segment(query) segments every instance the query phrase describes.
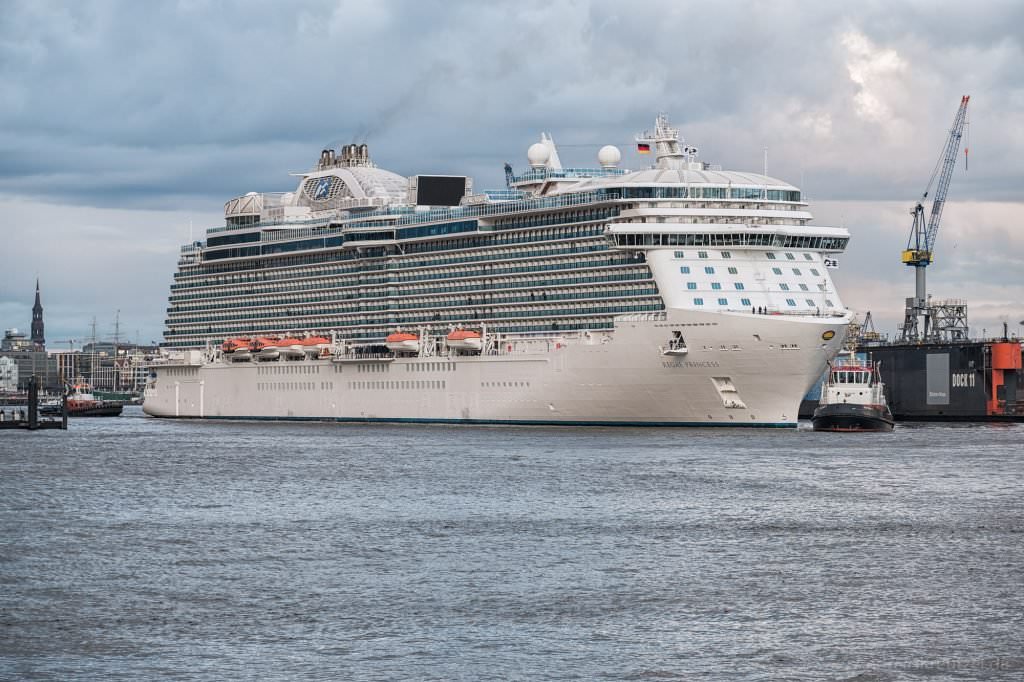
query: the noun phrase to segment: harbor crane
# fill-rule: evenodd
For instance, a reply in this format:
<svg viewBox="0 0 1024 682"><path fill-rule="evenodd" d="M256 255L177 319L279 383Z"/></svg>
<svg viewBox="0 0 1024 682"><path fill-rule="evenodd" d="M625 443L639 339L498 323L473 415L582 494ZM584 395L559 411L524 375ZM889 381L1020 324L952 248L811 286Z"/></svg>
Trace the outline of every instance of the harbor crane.
<svg viewBox="0 0 1024 682"><path fill-rule="evenodd" d="M964 94L951 127L942 152L923 195L912 211L913 223L906 249L902 253L902 261L905 265L914 267L916 276L915 297L906 299L905 319L901 329L901 341L914 343L928 341L967 338L966 305L963 301L934 303L929 300L926 289L926 269L933 261L933 251L947 194L965 125L970 96ZM930 215L926 223L923 204L937 178L938 182L932 200ZM969 149L965 147L965 169Z"/></svg>

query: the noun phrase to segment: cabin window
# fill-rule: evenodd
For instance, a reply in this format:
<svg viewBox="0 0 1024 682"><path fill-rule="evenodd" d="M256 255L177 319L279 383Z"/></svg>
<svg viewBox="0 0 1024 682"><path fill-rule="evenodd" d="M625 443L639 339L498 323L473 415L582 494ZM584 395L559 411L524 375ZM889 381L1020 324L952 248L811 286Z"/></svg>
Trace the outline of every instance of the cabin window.
<svg viewBox="0 0 1024 682"><path fill-rule="evenodd" d="M685 253L681 251L675 251L673 256L677 259L681 259L685 258Z"/></svg>
<svg viewBox="0 0 1024 682"><path fill-rule="evenodd" d="M713 266L705 266L704 270L706 274L714 274L715 271Z"/></svg>
<svg viewBox="0 0 1024 682"><path fill-rule="evenodd" d="M687 289L692 290L696 290L697 288L697 283L695 282L688 282L687 285Z"/></svg>
<svg viewBox="0 0 1024 682"><path fill-rule="evenodd" d="M781 276L782 272L780 268L774 267L773 266L772 270L775 275L777 275Z"/></svg>
<svg viewBox="0 0 1024 682"><path fill-rule="evenodd" d="M801 271L797 268L793 268L792 270L793 274L799 276L801 275Z"/></svg>
<svg viewBox="0 0 1024 682"><path fill-rule="evenodd" d="M707 259L708 257L708 252L704 251L699 251L698 254L698 258L703 259Z"/></svg>
<svg viewBox="0 0 1024 682"><path fill-rule="evenodd" d="M680 273L683 274L690 274L690 267L688 266L681 266L680 269Z"/></svg>
<svg viewBox="0 0 1024 682"><path fill-rule="evenodd" d="M720 282L712 282L711 286L713 290L721 290L722 287Z"/></svg>
<svg viewBox="0 0 1024 682"><path fill-rule="evenodd" d="M738 274L738 269L735 267L729 267L728 270L729 274L733 274L734 275Z"/></svg>
<svg viewBox="0 0 1024 682"><path fill-rule="evenodd" d="M745 306L749 306L752 304L751 303L750 299L746 298L741 298L741 305Z"/></svg>
<svg viewBox="0 0 1024 682"><path fill-rule="evenodd" d="M769 260L773 260L777 259L775 254L771 252L767 252L766 255Z"/></svg>
<svg viewBox="0 0 1024 682"><path fill-rule="evenodd" d="M704 304L703 298L694 298L693 301L694 305L701 306Z"/></svg>
<svg viewBox="0 0 1024 682"><path fill-rule="evenodd" d="M794 299L790 298L786 300L788 306L795 307L796 303Z"/></svg>
<svg viewBox="0 0 1024 682"><path fill-rule="evenodd" d="M780 289L784 291L789 291L789 285L785 283L781 283L780 285Z"/></svg>
<svg viewBox="0 0 1024 682"><path fill-rule="evenodd" d="M719 298L718 300L718 304L722 306L727 306L728 302L726 298Z"/></svg>
<svg viewBox="0 0 1024 682"><path fill-rule="evenodd" d="M736 290L744 290L744 284L741 282L736 282L735 281L734 286Z"/></svg>
<svg viewBox="0 0 1024 682"><path fill-rule="evenodd" d="M785 255L788 260L795 260L795 256L791 253L787 252Z"/></svg>

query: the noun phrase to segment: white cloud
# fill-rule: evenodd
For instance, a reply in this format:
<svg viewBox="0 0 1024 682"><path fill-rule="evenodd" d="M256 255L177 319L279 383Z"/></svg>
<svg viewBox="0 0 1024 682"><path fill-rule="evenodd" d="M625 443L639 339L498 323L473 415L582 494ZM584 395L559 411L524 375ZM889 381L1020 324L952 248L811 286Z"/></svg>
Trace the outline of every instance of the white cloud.
<svg viewBox="0 0 1024 682"><path fill-rule="evenodd" d="M846 66L850 80L859 87L854 98L856 112L863 119L880 124L894 133L899 131L890 129L902 123L890 103L891 97L906 89L905 75L908 70L906 61L892 48L880 48L861 32L850 29L839 38L846 51Z"/></svg>

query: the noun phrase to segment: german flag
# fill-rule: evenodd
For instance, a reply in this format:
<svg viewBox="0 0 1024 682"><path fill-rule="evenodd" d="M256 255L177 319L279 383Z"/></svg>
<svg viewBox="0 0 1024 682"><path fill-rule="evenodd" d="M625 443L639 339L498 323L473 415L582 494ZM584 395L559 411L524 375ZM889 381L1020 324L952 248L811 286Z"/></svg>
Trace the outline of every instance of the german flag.
<svg viewBox="0 0 1024 682"><path fill-rule="evenodd" d="M637 153L642 154L649 154L651 150L650 149L650 145L646 143L637 143Z"/></svg>

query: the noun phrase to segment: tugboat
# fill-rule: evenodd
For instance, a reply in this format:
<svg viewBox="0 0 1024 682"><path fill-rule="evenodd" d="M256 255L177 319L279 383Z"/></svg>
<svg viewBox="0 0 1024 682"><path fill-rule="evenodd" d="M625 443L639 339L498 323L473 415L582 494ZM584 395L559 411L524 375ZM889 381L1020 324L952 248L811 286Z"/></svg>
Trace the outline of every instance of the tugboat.
<svg viewBox="0 0 1024 682"><path fill-rule="evenodd" d="M859 361L852 355L832 365L826 381L822 387L820 403L813 413L812 422L814 431L851 432L891 432L894 427L894 421L885 399L884 386L880 379L878 365L870 361Z"/></svg>
<svg viewBox="0 0 1024 682"><path fill-rule="evenodd" d="M125 402L119 401L98 399L92 392L91 388L88 384L80 382L75 384L67 395L67 410L68 416L77 417L91 417L120 416ZM59 414L61 409L60 401L50 401L41 406L40 412L44 414Z"/></svg>

